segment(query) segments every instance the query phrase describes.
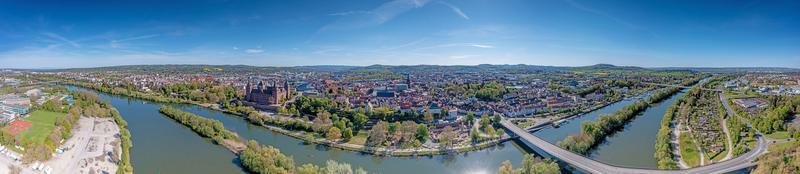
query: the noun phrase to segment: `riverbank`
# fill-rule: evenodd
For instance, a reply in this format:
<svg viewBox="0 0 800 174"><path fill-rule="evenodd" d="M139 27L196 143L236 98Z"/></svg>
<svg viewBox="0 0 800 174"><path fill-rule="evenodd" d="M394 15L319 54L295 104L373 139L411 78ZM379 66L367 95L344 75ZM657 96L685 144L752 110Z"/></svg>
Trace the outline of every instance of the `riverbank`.
<svg viewBox="0 0 800 174"><path fill-rule="evenodd" d="M319 138L308 135L301 131L294 131L288 130L272 125L262 124L262 126L272 131L292 137L310 143L323 145L343 150L351 151L380 156L397 156L395 157L410 156L441 155L451 153L461 153L471 151L479 150L490 147L511 140L512 137L505 135L498 139L486 141L470 145L451 148L426 148L404 149L397 149L377 147L373 147L354 144L337 142L325 139L326 138Z"/></svg>
<svg viewBox="0 0 800 174"><path fill-rule="evenodd" d="M397 156L395 157L412 156L439 155L454 153L460 153L479 150L491 147L502 143L512 139L512 137L505 135L495 140L490 140L479 143L456 147L446 148L428 148L406 149L375 147L366 146L355 144L335 142L322 138L314 137L310 135L306 135L305 132L288 130L274 125L262 124L260 126L270 129L271 131L286 135L309 143L322 145L343 150L357 152L379 156ZM137 93L131 92L123 92L119 90L106 89L101 86L84 83L69 82L64 85L71 85L99 91L111 94L129 97L156 102L194 105L214 110L241 117L242 119L246 119L246 115L237 112L233 112L222 108L215 104L195 102L177 99L163 99L165 98L142 94L138 95L130 95ZM259 111L260 113L275 114L275 113Z"/></svg>

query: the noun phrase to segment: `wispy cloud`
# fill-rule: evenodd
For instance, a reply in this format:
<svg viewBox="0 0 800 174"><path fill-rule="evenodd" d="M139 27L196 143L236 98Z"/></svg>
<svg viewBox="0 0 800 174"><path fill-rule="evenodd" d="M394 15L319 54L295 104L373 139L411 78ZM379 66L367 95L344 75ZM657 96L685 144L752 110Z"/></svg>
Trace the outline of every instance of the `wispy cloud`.
<svg viewBox="0 0 800 174"><path fill-rule="evenodd" d="M416 49L417 51L422 50L426 50L439 48L458 47L471 47L485 49L495 48L495 46L493 45L488 44L470 43L451 43L449 44L443 44L426 47L424 47Z"/></svg>
<svg viewBox="0 0 800 174"><path fill-rule="evenodd" d="M354 11L350 11L340 12L328 14L330 16L346 16L360 14L368 14L372 12L368 11L360 10L356 10Z"/></svg>
<svg viewBox="0 0 800 174"><path fill-rule="evenodd" d="M112 40L112 42L118 43L122 42L126 42L130 41L139 40L145 39L152 38L160 36L159 34L152 34L150 35L146 35L138 36L127 38L116 40Z"/></svg>
<svg viewBox="0 0 800 174"><path fill-rule="evenodd" d="M443 1L439 1L439 3L449 7L452 11L461 17L467 20L471 19L470 18L469 16L465 14L462 10L454 5L451 4Z"/></svg>
<svg viewBox="0 0 800 174"><path fill-rule="evenodd" d="M590 13L604 17L610 19L615 22L623 25L627 27L635 29L641 28L637 25L612 15L604 11L598 10L584 5L573 0L562 0L566 2L571 6L577 9Z"/></svg>
<svg viewBox="0 0 800 174"><path fill-rule="evenodd" d="M388 47L379 48L374 50L374 51L379 52L386 51L390 51L399 49L406 48L417 45L427 40L427 38L422 38L411 42L399 45Z"/></svg>
<svg viewBox="0 0 800 174"><path fill-rule="evenodd" d="M111 41L109 44L111 48L122 48L124 42L128 42L133 41L147 39L156 37L161 36L158 34L153 34L149 35L144 35L126 38L120 39L111 40Z"/></svg>
<svg viewBox="0 0 800 174"><path fill-rule="evenodd" d="M320 31L343 29L352 29L380 25L391 20L400 15L414 9L422 7L428 4L429 0L394 0L382 4L376 8L366 11L350 11L330 14L333 16L340 16L342 17L338 20L321 28Z"/></svg>
<svg viewBox="0 0 800 174"><path fill-rule="evenodd" d="M63 44L67 44L78 48L82 46L76 42L75 42L64 37L55 33L49 32L44 32L42 34L53 39L55 39L63 43Z"/></svg>
<svg viewBox="0 0 800 174"><path fill-rule="evenodd" d="M248 53L254 54L257 53L261 53L265 51L262 49L246 49L245 52Z"/></svg>
<svg viewBox="0 0 800 174"><path fill-rule="evenodd" d="M329 53L342 51L344 49L336 48L325 48L327 49L322 49L315 51L314 51L311 53L316 54L325 55Z"/></svg>
<svg viewBox="0 0 800 174"><path fill-rule="evenodd" d="M470 46L474 47L483 48L494 48L494 47L493 45L479 44L471 44Z"/></svg>
<svg viewBox="0 0 800 174"><path fill-rule="evenodd" d="M478 57L480 55L452 55L454 56L450 56L449 58L455 60L459 60L466 59L474 57Z"/></svg>

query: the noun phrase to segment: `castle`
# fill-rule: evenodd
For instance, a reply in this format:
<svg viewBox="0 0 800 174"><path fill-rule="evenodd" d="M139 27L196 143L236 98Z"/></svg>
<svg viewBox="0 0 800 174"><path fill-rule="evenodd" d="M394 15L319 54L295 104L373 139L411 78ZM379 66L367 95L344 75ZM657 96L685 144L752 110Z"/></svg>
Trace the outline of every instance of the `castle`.
<svg viewBox="0 0 800 174"><path fill-rule="evenodd" d="M284 84L279 86L278 84L274 82L270 85L265 84L262 80L255 86L249 82L248 83L245 90L246 95L245 98L246 101L253 102L259 105L276 105L281 104L291 98L291 87L288 82L284 82Z"/></svg>

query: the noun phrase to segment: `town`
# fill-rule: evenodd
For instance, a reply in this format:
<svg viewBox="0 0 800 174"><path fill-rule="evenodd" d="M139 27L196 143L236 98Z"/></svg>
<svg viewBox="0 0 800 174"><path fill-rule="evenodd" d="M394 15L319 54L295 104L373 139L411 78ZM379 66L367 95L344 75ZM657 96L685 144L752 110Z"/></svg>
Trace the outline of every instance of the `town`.
<svg viewBox="0 0 800 174"><path fill-rule="evenodd" d="M606 1L572 0L539 1L523 0L462 0L276 1L248 0L152 1L144 0L84 1L0 1L0 174L122 174L145 173L192 174L553 174L767 174L800 173L800 9L800 1Z"/></svg>
<svg viewBox="0 0 800 174"><path fill-rule="evenodd" d="M73 96L54 85L58 83L161 102L188 103L240 115L250 122L299 138L341 149L366 152L377 155L400 156L451 153L482 149L514 138L501 129L500 118L510 119L520 127L530 129L545 126L558 126L566 120L622 100L639 100L664 88L656 84L690 84L689 80L707 78L696 88L709 89L724 89L729 95L744 96L794 96L792 90L800 88L797 74L769 73L753 81L754 75L716 75L709 81L709 74L689 71L654 71L609 65L555 69L545 69L536 66L516 67L484 65L475 67L430 68L425 66L397 68L389 66L377 66L339 70L330 70L307 68L276 68L268 70L244 66L164 66L110 67L104 70L84 69L53 72L3 71L1 105L3 109L2 121L8 125L4 132L18 138L33 126L29 121L44 110L57 110L75 103ZM746 148L754 146L753 133L734 119L716 119L725 115L722 106L707 90L693 89L686 95L699 97L679 100L680 106L676 107L675 134L673 140L677 158L676 166L687 168L730 159L744 153ZM768 107L768 99L760 97L735 97L729 101L742 110L756 111ZM22 160L30 145L18 142L3 145L14 147L15 151L7 152L12 160ZM785 138L792 137L799 124L783 116L789 126L778 126L775 131L784 131ZM725 120L743 140L736 138L735 145L728 144L728 128L721 127L720 120ZM70 152L68 148L51 149L58 153ZM52 167L43 165L35 170L50 171ZM770 129L774 120L767 120Z"/></svg>

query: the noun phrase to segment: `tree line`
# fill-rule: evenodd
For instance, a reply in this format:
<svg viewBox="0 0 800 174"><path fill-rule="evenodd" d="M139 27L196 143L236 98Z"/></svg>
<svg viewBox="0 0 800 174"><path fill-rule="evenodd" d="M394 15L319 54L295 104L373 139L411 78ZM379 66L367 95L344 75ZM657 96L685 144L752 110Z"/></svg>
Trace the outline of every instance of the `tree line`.
<svg viewBox="0 0 800 174"><path fill-rule="evenodd" d="M225 129L223 125L220 121L216 120L210 119L200 116L184 111L175 108L170 106L161 106L159 112L168 117L180 123L189 127L194 131L200 135L205 137L212 138L215 142L219 143L223 143L222 140L228 139L233 140L238 139L238 136L234 133Z"/></svg>
<svg viewBox="0 0 800 174"><path fill-rule="evenodd" d="M280 152L280 150L271 146L265 146L259 145L256 141L250 140L247 144L247 149L241 152L239 156L243 166L248 170L254 173L263 174L367 174L367 171L361 168L356 168L355 171L349 163L342 163L332 160L328 160L324 166L319 166L310 163L299 165L301 164L296 164L292 156L288 156Z"/></svg>
<svg viewBox="0 0 800 174"><path fill-rule="evenodd" d="M670 126L672 121L675 116L676 107L681 105L683 102L683 98L677 100L674 104L667 108L661 121L659 130L656 136L655 151L654 158L656 159L659 169L677 169L678 167L677 163L674 159L673 149L671 141L672 141L672 130Z"/></svg>

